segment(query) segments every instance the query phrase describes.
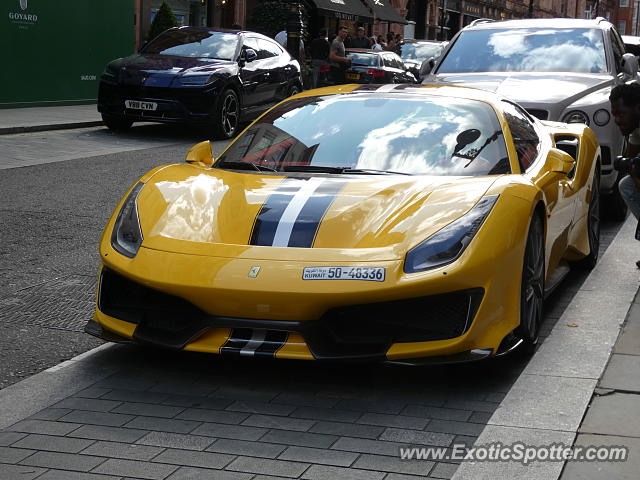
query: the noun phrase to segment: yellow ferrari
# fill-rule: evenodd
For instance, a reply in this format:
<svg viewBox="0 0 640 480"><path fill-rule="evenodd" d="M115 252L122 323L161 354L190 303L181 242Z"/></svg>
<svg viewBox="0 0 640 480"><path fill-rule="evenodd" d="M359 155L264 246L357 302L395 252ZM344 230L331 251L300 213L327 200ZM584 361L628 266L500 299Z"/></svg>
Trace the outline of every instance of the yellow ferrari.
<svg viewBox="0 0 640 480"><path fill-rule="evenodd" d="M416 364L465 361L503 354L519 346L531 352L537 344L544 299L574 263L589 268L597 261L599 241L599 196L600 149L594 133L585 125L538 121L515 103L491 93L465 87L401 85L346 85L303 92L284 101L258 118L215 159L209 142L198 143L188 152L185 163L159 166L140 178L123 197L106 227L100 244L101 266L95 314L85 331L109 341L141 343L181 350L220 354L314 360L361 360Z"/></svg>

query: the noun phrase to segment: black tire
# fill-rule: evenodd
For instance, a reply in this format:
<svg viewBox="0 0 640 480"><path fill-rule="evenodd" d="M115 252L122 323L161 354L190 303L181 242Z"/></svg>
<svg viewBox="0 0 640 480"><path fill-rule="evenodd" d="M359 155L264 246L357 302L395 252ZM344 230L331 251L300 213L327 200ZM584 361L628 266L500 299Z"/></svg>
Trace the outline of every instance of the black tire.
<svg viewBox="0 0 640 480"><path fill-rule="evenodd" d="M289 88L287 92L287 97L290 97L297 94L302 92L302 89L299 84L295 83L289 87Z"/></svg>
<svg viewBox="0 0 640 480"><path fill-rule="evenodd" d="M619 182L624 175L619 174L613 187L612 192L604 197L602 208L604 215L607 219L614 221L625 221L628 211L628 207L621 195L618 186Z"/></svg>
<svg viewBox="0 0 640 480"><path fill-rule="evenodd" d="M102 119L105 125L110 129L116 131L123 131L128 129L133 125L133 121L122 117L105 114L102 114Z"/></svg>
<svg viewBox="0 0 640 480"><path fill-rule="evenodd" d="M212 123L213 131L215 138L222 139L231 139L238 133L240 122L240 102L237 93L232 89L228 88L222 92L214 109Z"/></svg>
<svg viewBox="0 0 640 480"><path fill-rule="evenodd" d="M515 331L516 336L522 340L521 351L527 354L533 354L539 341L539 335L544 299L545 275L544 228L541 217L535 213L530 225L525 249L521 285L520 314L520 324Z"/></svg>
<svg viewBox="0 0 640 480"><path fill-rule="evenodd" d="M586 257L576 262L575 265L582 269L589 270L593 269L596 265L599 257L600 237L600 206L599 183L599 172L596 171L593 179L591 200L589 204L588 219L588 223L587 227L590 252Z"/></svg>

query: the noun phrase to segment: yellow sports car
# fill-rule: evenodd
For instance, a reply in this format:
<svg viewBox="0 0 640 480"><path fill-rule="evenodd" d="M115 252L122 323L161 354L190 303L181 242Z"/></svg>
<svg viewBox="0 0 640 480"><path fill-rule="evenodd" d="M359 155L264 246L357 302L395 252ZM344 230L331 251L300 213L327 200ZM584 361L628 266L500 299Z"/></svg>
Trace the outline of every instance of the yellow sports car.
<svg viewBox="0 0 640 480"><path fill-rule="evenodd" d="M253 123L215 159L209 142L197 143L187 154L186 163L160 166L143 176L123 197L106 227L99 247L102 262L95 315L85 330L104 339L208 353L313 360L366 360L413 364L465 361L506 353L520 344L529 351L536 347L544 297L567 272L570 261L591 268L598 256L600 147L592 131L585 125L537 121L519 106L492 93L464 87L401 85L345 85L308 91L283 101Z"/></svg>

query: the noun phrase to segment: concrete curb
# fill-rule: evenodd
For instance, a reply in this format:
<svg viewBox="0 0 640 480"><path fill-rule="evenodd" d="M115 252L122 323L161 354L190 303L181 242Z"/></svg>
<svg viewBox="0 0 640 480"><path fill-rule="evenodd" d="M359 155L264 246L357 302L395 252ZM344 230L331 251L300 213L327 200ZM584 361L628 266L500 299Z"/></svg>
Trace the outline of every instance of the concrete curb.
<svg viewBox="0 0 640 480"><path fill-rule="evenodd" d="M104 344L10 386L0 390L0 405L11 405L10 409L0 409L0 431L70 396L111 375L123 367L119 362L111 363L105 362L100 359L111 350L120 347L116 344Z"/></svg>
<svg viewBox="0 0 640 480"><path fill-rule="evenodd" d="M5 127L0 127L0 135L34 132L68 129L91 127L104 125L104 121L87 121L83 122L63 123L58 124L36 125Z"/></svg>
<svg viewBox="0 0 640 480"><path fill-rule="evenodd" d="M637 258L637 244L634 238L635 218L629 217L597 265L576 294L571 304L558 321L549 336L535 354L488 422L486 427L476 441L475 446L497 443L508 445L518 442L535 447L561 443L567 446L572 445L597 383L606 366L619 333L640 285L640 281L635 262ZM494 461L476 462L468 461L461 464L451 480L492 480L522 478L529 480L555 480L559 478L564 465L563 461L536 462L525 464L513 461Z"/></svg>

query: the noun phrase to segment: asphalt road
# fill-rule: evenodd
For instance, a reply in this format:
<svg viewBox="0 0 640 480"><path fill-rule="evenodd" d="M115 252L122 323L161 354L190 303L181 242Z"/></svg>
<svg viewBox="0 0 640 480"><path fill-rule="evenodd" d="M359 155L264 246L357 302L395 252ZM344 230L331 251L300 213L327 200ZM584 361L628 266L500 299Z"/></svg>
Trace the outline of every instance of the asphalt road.
<svg viewBox="0 0 640 480"><path fill-rule="evenodd" d="M46 163L18 168L0 169L0 191L3 195L0 210L0 389L99 345L100 341L83 333L82 328L91 315L93 290L98 266L98 244L102 229L121 196L135 180L148 170L160 164L181 162L190 146L202 140L191 131L163 125L141 125L128 132L116 134L103 127L0 136L0 165L40 162ZM215 142L214 151L221 151L227 142Z"/></svg>
<svg viewBox="0 0 640 480"><path fill-rule="evenodd" d="M190 131L164 126L138 126L126 134L115 134L103 128L0 136L0 164L3 157L20 160L21 156L31 161L40 157L52 163L0 170L0 190L3 194L0 210L0 357L0 389L94 347L102 342L83 333L84 322L92 315L94 286L98 268L98 242L104 225L123 192L143 173L159 164L182 161L189 146L201 140ZM549 331L585 277L583 273L575 272L561 285L547 304L544 331ZM620 225L604 223L603 228L603 250ZM512 375L499 374L511 379L517 376L520 363L512 363ZM475 370L462 368L463 375L473 377ZM223 145L215 144L214 151L220 151ZM106 151L112 152L105 155L95 155Z"/></svg>

